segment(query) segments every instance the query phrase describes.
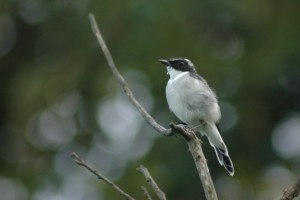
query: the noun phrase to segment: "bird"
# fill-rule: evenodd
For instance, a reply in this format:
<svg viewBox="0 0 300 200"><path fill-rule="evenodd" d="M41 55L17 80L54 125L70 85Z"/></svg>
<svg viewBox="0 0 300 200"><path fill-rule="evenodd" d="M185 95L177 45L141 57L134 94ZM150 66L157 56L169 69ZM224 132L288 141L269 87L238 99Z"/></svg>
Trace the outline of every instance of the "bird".
<svg viewBox="0 0 300 200"><path fill-rule="evenodd" d="M217 158L221 166L224 166L228 172L232 177L234 174L234 167L228 152L227 146L225 144L220 133L219 121L221 117L221 113L216 94L210 87L205 79L197 73L195 66L189 59L182 57L176 57L169 59L158 59L162 64L166 66L169 77L166 87L166 97L169 108L175 115L178 119L189 126L207 137L211 146L214 148Z"/></svg>

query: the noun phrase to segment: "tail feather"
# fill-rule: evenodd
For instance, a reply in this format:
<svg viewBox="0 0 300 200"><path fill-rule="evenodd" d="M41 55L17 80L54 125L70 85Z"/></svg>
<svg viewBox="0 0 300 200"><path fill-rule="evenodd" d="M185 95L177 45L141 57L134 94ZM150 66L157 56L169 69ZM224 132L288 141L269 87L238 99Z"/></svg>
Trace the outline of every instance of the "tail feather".
<svg viewBox="0 0 300 200"><path fill-rule="evenodd" d="M212 147L214 147L218 160L221 166L224 166L225 168L232 177L234 174L234 169L233 164L229 155L228 152L227 148L220 134L220 128L218 124L213 124L207 123L203 130L203 131L209 140L210 143Z"/></svg>
<svg viewBox="0 0 300 200"><path fill-rule="evenodd" d="M230 157L227 152L227 151L222 150L219 148L214 147L218 160L221 165L225 167L225 168L232 177L234 174L234 167Z"/></svg>
<svg viewBox="0 0 300 200"><path fill-rule="evenodd" d="M219 150L218 151L216 147L212 145L213 146L218 159L220 165L222 166L223 164L223 156L222 154Z"/></svg>

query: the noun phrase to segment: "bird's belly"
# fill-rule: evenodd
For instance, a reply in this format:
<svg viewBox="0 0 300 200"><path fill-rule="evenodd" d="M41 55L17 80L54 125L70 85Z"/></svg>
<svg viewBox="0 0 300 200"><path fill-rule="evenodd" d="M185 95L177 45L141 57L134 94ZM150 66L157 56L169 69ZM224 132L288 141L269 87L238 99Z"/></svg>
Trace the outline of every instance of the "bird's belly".
<svg viewBox="0 0 300 200"><path fill-rule="evenodd" d="M170 109L176 116L178 118L182 121L188 124L193 125L198 125L201 119L208 122L217 122L220 118L220 111L217 102L207 100L205 95L198 91L194 91L190 88L186 88L181 85L176 85L176 83L172 83L167 85L166 92L167 101Z"/></svg>

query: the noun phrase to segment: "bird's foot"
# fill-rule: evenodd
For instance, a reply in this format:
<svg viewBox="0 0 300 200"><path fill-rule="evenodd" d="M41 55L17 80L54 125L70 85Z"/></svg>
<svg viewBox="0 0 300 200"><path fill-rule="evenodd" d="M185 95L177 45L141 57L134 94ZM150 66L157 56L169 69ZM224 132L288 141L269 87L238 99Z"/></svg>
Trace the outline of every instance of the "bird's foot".
<svg viewBox="0 0 300 200"><path fill-rule="evenodd" d="M178 134L178 129L184 129L188 128L188 124L187 124L183 122L177 122L173 123L173 122L168 125L171 127L173 133L175 133L175 136L177 132Z"/></svg>
<svg viewBox="0 0 300 200"><path fill-rule="evenodd" d="M192 127L194 130L195 130L200 127L203 127L207 124L206 121L202 120L198 121L201 123Z"/></svg>

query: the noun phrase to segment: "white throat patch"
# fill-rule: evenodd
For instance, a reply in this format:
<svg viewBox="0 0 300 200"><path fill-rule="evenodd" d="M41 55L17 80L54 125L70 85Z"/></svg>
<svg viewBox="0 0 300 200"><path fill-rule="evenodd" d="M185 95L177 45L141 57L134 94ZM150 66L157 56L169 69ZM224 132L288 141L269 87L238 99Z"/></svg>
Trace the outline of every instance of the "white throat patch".
<svg viewBox="0 0 300 200"><path fill-rule="evenodd" d="M170 82L172 82L186 74L190 73L188 72L184 72L180 71L168 66L167 69L167 73L170 77L169 83Z"/></svg>

